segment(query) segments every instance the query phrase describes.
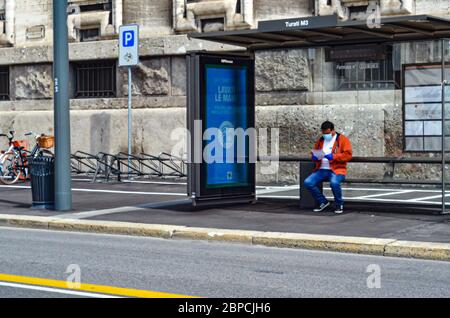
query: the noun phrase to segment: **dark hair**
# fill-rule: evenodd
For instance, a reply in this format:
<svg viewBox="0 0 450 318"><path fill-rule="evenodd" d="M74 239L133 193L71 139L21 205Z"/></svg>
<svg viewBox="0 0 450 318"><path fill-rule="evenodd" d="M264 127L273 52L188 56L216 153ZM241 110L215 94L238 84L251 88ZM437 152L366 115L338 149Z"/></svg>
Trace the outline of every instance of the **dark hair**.
<svg viewBox="0 0 450 318"><path fill-rule="evenodd" d="M326 130L331 129L329 130L334 130L334 128L335 128L333 123L329 121L324 121L326 122L322 123L321 128L322 130Z"/></svg>

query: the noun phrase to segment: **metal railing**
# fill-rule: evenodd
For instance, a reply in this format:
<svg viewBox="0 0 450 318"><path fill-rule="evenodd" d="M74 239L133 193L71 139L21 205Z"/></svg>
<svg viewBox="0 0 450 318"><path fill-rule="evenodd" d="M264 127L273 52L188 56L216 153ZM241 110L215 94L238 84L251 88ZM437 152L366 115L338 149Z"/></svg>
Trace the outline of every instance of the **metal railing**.
<svg viewBox="0 0 450 318"><path fill-rule="evenodd" d="M448 213L446 208L448 204L445 200L446 196L446 180L445 176L446 156L442 157L433 158L409 157L353 157L350 163L360 163L383 164L391 165L391 171L385 173L382 179L348 179L344 182L349 183L374 184L390 184L413 185L433 185L440 186L442 192L441 197L441 214L446 214ZM415 164L436 165L440 165L442 174L440 181L424 180L417 179L413 180L403 180L394 178L395 166L399 164ZM295 162L300 163L311 162L311 157L287 156L281 156L279 157L260 157L258 161L263 162L277 161L280 162Z"/></svg>
<svg viewBox="0 0 450 318"><path fill-rule="evenodd" d="M107 182L115 177L118 182L122 181L123 177L134 178L144 177L171 178L183 178L187 177L187 160L180 157L173 156L167 153L161 153L157 156L149 154L143 153L132 155L125 153L112 154L101 152L95 155L80 151L72 155L71 159L72 175L86 175L92 177L92 182L96 182L100 177ZM444 161L441 157L436 158L406 157L354 157L349 163L368 164L385 164L383 178L371 178L347 179L345 183L376 184L428 185L441 186L444 194L446 183L441 181L413 179L398 179L394 177L395 173L396 165L412 164L433 165L438 165L442 167ZM258 162L267 162L306 163L311 162L311 157L295 156L280 156L278 157L262 156L258 158ZM442 206L445 207L445 201ZM386 165L390 166L386 169Z"/></svg>
<svg viewBox="0 0 450 318"><path fill-rule="evenodd" d="M112 154L101 152L96 155L81 151L77 151L72 157L72 173L75 175L93 175L95 182L95 178L101 176L108 180L111 176L115 176L120 180L123 176L130 175L137 177L169 177L182 178L187 177L187 162L184 158L173 156L164 152L156 156L151 154L143 153L132 155L122 152L116 154ZM441 182L429 180L403 180L394 178L394 173L396 165L405 164L419 164L442 165L442 158L398 157L353 157L350 163L365 163L390 165L390 169L387 168L382 178L376 179L349 179L345 182L352 183L365 183L384 184L393 183L398 184L441 185ZM276 157L265 156L257 158L259 162L268 162L273 161L293 163L311 162L311 158L302 156L282 156Z"/></svg>
<svg viewBox="0 0 450 318"><path fill-rule="evenodd" d="M394 176L395 166L402 164L419 164L442 165L442 160L440 157L436 158L406 157L353 157L350 163L360 163L381 164L390 165L390 171L386 171L382 179L347 179L346 183L364 183L387 184L402 184L435 185L441 185L442 181L418 180L409 180L395 179ZM275 157L265 156L257 158L261 162L267 162L274 161L296 163L311 162L311 157L295 156L285 156Z"/></svg>

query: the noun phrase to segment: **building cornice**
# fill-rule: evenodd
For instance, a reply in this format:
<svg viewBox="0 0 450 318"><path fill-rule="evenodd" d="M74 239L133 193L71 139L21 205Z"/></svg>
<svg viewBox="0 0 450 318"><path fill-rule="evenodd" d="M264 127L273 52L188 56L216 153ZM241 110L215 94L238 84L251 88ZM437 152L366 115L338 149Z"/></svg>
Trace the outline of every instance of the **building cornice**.
<svg viewBox="0 0 450 318"><path fill-rule="evenodd" d="M221 51L242 49L233 46L194 39L190 39L185 35L167 35L169 36L154 37L141 39L140 48L141 57L164 56L185 55L187 51L210 50ZM28 47L10 47L0 48L0 65L34 64L39 63L52 63L53 57L53 48L49 44L44 46ZM104 40L100 41L73 43L69 44L69 55L71 61L76 61L106 59L118 59L118 40Z"/></svg>

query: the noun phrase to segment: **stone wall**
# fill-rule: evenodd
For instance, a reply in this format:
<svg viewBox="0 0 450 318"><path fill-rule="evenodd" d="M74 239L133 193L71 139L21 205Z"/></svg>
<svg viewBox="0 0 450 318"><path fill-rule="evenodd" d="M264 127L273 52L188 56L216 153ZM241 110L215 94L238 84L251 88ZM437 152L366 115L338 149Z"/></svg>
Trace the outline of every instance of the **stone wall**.
<svg viewBox="0 0 450 318"><path fill-rule="evenodd" d="M254 0L254 8L256 19L260 21L281 19L288 18L294 18L298 17L309 16L313 10L310 4L311 1L307 0L303 1L291 0L285 0L281 1L275 0Z"/></svg>
<svg viewBox="0 0 450 318"><path fill-rule="evenodd" d="M10 92L12 100L43 99L49 99L53 98L53 89L52 66L49 64L35 64L31 65L17 65L10 68L10 78L12 78Z"/></svg>
<svg viewBox="0 0 450 318"><path fill-rule="evenodd" d="M127 150L127 109L108 110L71 110L71 118L72 152L79 150L91 153L97 153L101 151L116 153ZM133 111L133 144L135 153L142 152L153 154L157 154L163 151L170 151L176 140L170 141L170 132L179 127L185 127L185 108L156 108L154 109L137 109ZM24 134L30 130L39 133L53 134L53 111L18 111L8 112L0 111L0 131L5 132L15 130L18 139L25 139ZM7 146L3 138L0 142L0 146L3 150ZM32 139L28 140L32 143Z"/></svg>
<svg viewBox="0 0 450 318"><path fill-rule="evenodd" d="M257 107L256 117L259 128L278 128L280 132L280 150L281 154L308 155L314 142L320 135L320 123L327 119L334 120L338 130L351 138L356 156L382 156L384 152L385 120L384 111L387 106L379 105L365 105L360 107L348 106L333 106L309 105L307 106L285 106ZM103 151L113 153L127 150L127 119L126 100L123 100L123 107L115 109L79 109L76 104L72 106L71 116L72 152L80 150L92 153ZM155 154L162 152L172 152L172 147L180 141L171 138L172 132L176 129L185 127L186 112L184 107L165 107L163 108L139 108L133 110L133 152ZM13 128L17 133L18 138L23 138L24 133L32 130L39 133L53 134L53 113L49 104L49 110L33 111L0 111L0 131L6 132ZM258 172L258 182L271 182L294 183L298 182L298 165L281 163L277 172L269 175ZM384 173L384 167L380 165L358 165L352 164L350 170L350 177L363 177L380 178ZM363 111L366 115L363 120L357 115ZM5 141L1 140L0 147L6 147ZM366 129L362 130L363 125Z"/></svg>
<svg viewBox="0 0 450 318"><path fill-rule="evenodd" d="M53 36L52 26L53 20L51 12L52 12L52 0L24 0L20 1L15 1L15 46L20 47L39 46L51 43ZM42 36L39 35L39 30L43 28Z"/></svg>
<svg viewBox="0 0 450 318"><path fill-rule="evenodd" d="M124 24L136 23L140 25L140 33L141 37L155 36L160 35L166 35L172 33L172 3L171 5L172 0L148 0L144 1L140 0L125 0L123 4L124 11L123 18Z"/></svg>
<svg viewBox="0 0 450 318"><path fill-rule="evenodd" d="M375 105L313 105L257 107L257 122L259 127L266 128L278 128L280 132L280 153L284 155L297 155L308 157L315 142L320 136L320 126L323 121L330 120L335 123L337 131L349 137L352 143L355 156L367 156L382 157L385 153L385 127L386 119L384 115L387 105ZM273 175L258 175L260 183L279 180L286 180L290 182L296 182L298 177L298 165L291 165L280 163L280 173ZM380 178L384 176L384 167L380 165L352 165L349 176L353 177ZM363 112L365 117L360 116Z"/></svg>
<svg viewBox="0 0 450 318"><path fill-rule="evenodd" d="M448 0L416 0L416 14L421 14L434 15L439 16L446 17L450 15L450 4Z"/></svg>
<svg viewBox="0 0 450 318"><path fill-rule="evenodd" d="M256 65L257 65L255 73L256 79L256 89L260 92L283 91L309 91L312 87L312 79L310 66L306 55L308 50L285 50L281 51L277 50L275 51L265 51L256 54Z"/></svg>
<svg viewBox="0 0 450 318"><path fill-rule="evenodd" d="M132 92L135 96L155 96L161 95L166 96L170 94L171 86L170 76L171 62L169 57L167 58L142 60L132 71L133 75ZM122 84L122 95L128 95L128 73L126 69L121 69L120 72L123 79Z"/></svg>
<svg viewBox="0 0 450 318"><path fill-rule="evenodd" d="M138 66L134 67L132 71L133 77L132 90L133 96L144 97L158 97L162 98L171 97L186 96L186 64L184 56L167 56L169 57L151 58L142 59ZM119 68L119 86L118 97L128 96L128 72L126 68Z"/></svg>

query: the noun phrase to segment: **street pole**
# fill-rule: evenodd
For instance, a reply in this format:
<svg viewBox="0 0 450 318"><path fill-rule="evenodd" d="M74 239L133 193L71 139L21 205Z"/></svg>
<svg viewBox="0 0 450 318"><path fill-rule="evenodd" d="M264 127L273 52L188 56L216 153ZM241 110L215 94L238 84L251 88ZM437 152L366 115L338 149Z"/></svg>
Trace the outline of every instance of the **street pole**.
<svg viewBox="0 0 450 318"><path fill-rule="evenodd" d="M445 50L444 45L446 42L445 38L441 40L441 63L442 61L441 69L441 81L442 89L441 110L442 116L441 120L442 128L442 132L441 130L442 136L441 144L442 150L442 168L441 166L442 174L441 182L442 192L442 200L441 204L442 214L446 214L446 178L445 173L446 160L445 155L446 157L445 141L446 131L445 127L446 121L445 107L446 103L446 81L445 70L446 66L445 59Z"/></svg>
<svg viewBox="0 0 450 318"><path fill-rule="evenodd" d="M69 65L68 42L67 11L68 0L53 0L53 6L54 58L53 66L54 80L54 122L55 144L55 209L58 211L67 211L72 209L71 180L70 151L70 116L69 93Z"/></svg>
<svg viewBox="0 0 450 318"><path fill-rule="evenodd" d="M132 142L132 70L130 65L128 68L128 168L128 173L129 175L128 177L130 180L131 176L131 164Z"/></svg>

